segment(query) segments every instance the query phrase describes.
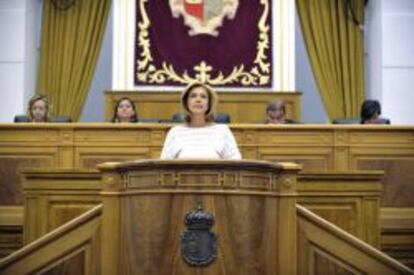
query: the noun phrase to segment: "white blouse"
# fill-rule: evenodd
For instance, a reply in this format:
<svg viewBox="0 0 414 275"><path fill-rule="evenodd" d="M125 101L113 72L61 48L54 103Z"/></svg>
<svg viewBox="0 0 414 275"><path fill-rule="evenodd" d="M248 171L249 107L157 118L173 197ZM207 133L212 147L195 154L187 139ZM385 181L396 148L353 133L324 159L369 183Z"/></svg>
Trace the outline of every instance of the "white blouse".
<svg viewBox="0 0 414 275"><path fill-rule="evenodd" d="M241 159L241 155L237 146L235 139L228 126L223 124L211 124L213 125L202 127L192 127L184 125L175 126L169 130L161 154L161 159L187 159L191 158L196 159Z"/></svg>

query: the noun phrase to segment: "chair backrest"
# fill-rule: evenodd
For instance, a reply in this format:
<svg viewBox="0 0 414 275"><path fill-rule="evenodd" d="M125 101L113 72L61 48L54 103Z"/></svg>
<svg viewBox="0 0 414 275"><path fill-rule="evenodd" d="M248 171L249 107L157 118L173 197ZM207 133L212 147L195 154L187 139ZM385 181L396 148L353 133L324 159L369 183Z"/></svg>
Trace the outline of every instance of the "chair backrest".
<svg viewBox="0 0 414 275"><path fill-rule="evenodd" d="M19 123L30 122L28 116L26 115L16 115L14 118L14 122L17 123Z"/></svg>
<svg viewBox="0 0 414 275"><path fill-rule="evenodd" d="M184 121L184 114L180 113L174 113L171 120L172 120L172 122L176 123L180 123Z"/></svg>
<svg viewBox="0 0 414 275"><path fill-rule="evenodd" d="M50 122L57 123L67 123L72 122L71 118L70 117L62 116L58 116L56 117L52 117L50 120Z"/></svg>
<svg viewBox="0 0 414 275"><path fill-rule="evenodd" d="M391 124L391 123L390 119L386 118L379 118L377 119L375 124Z"/></svg>
<svg viewBox="0 0 414 275"><path fill-rule="evenodd" d="M355 117L353 118L337 118L332 121L333 124L361 124L361 120L359 117ZM378 118L375 124L391 124L391 123L390 119L386 118Z"/></svg>
<svg viewBox="0 0 414 275"><path fill-rule="evenodd" d="M332 123L335 124L360 124L360 120L361 121L359 117L354 117L352 118L337 118L333 119Z"/></svg>
<svg viewBox="0 0 414 275"><path fill-rule="evenodd" d="M160 123L161 121L161 119L157 118L138 118L138 122L145 123Z"/></svg>
<svg viewBox="0 0 414 275"><path fill-rule="evenodd" d="M299 124L301 123L297 121L289 118L286 118L285 120L285 124Z"/></svg>
<svg viewBox="0 0 414 275"><path fill-rule="evenodd" d="M58 117L54 117L50 118L50 122L55 123L65 123L72 122L72 121L70 117L62 116L56 116ZM14 122L17 123L19 123L30 122L29 117L26 115L16 115L14 118Z"/></svg>
<svg viewBox="0 0 414 275"><path fill-rule="evenodd" d="M216 123L220 123L227 124L231 122L231 119L229 114L225 113L218 113L214 115L214 120Z"/></svg>
<svg viewBox="0 0 414 275"><path fill-rule="evenodd" d="M231 122L231 119L229 114L225 113L218 113L214 114L214 120L216 123L220 123L227 124ZM175 113L172 117L172 122L176 123L180 123L184 122L184 114L182 113Z"/></svg>
<svg viewBox="0 0 414 275"><path fill-rule="evenodd" d="M287 118L286 117L283 124L303 124L299 121L297 121L293 119ZM271 125L273 123L269 123L266 119L265 121L257 122L255 123L260 124L267 124Z"/></svg>

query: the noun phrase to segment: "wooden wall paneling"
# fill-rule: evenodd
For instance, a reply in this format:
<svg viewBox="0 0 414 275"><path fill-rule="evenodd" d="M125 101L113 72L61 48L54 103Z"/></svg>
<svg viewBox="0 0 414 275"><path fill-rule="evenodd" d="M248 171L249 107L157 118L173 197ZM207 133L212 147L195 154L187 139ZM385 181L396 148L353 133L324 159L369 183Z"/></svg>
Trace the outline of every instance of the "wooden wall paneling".
<svg viewBox="0 0 414 275"><path fill-rule="evenodd" d="M351 275L364 274L364 272L351 265L353 263L347 263L325 252L321 249L314 245L310 245L309 253L312 260L310 261L309 272L308 274L323 275Z"/></svg>
<svg viewBox="0 0 414 275"><path fill-rule="evenodd" d="M392 257L400 261L410 267L414 269L414 208L409 208L383 207L381 210L380 220L381 224L381 247L383 251Z"/></svg>
<svg viewBox="0 0 414 275"><path fill-rule="evenodd" d="M20 173L24 168L59 167L59 152L56 146L47 147L31 147L27 146L5 147L0 146L0 205L22 205L23 202L21 186Z"/></svg>
<svg viewBox="0 0 414 275"><path fill-rule="evenodd" d="M413 171L414 163L414 146L411 148L393 148L381 146L375 146L377 147L359 148L351 148L350 157L353 169L364 170L382 170L386 172L383 181L383 195L382 206L399 207L414 207L414 202L411 195L414 193L414 175Z"/></svg>
<svg viewBox="0 0 414 275"><path fill-rule="evenodd" d="M46 170L26 170L23 174L23 187L25 191L25 219L24 244L29 243L89 210L101 202L99 194L101 187L101 177L99 173L90 171L45 169Z"/></svg>
<svg viewBox="0 0 414 275"><path fill-rule="evenodd" d="M385 145L392 145L396 147L413 147L414 134L411 127L392 127L399 130L396 132L392 131L390 127L379 126L377 125L373 125L370 127L362 127L354 129L349 129L350 141L351 144L360 145L376 145L380 144Z"/></svg>
<svg viewBox="0 0 414 275"><path fill-rule="evenodd" d="M304 170L312 170L323 171L332 170L334 161L333 149L333 136L332 131L327 130L323 130L319 132L313 132L301 126L281 125L257 126L250 127L240 125L240 129L247 129L238 131L239 127L235 126L236 138L242 146L242 153L247 153L248 157L275 162L295 162L301 164Z"/></svg>
<svg viewBox="0 0 414 275"><path fill-rule="evenodd" d="M1 225L0 228L0 258L6 257L10 254L23 246L23 227L20 223L20 225Z"/></svg>
<svg viewBox="0 0 414 275"><path fill-rule="evenodd" d="M218 91L219 102L217 111L228 113L231 117L232 123L263 123L265 119L265 110L268 102L276 100L283 100L286 104L287 113L290 118L300 121L301 117L300 103L301 93L295 92L240 92L234 91L230 92ZM159 118L165 120L171 119L173 114L178 112L182 112L180 101L181 91L141 91L137 92L117 91L107 91L105 94L105 113L106 121L109 121L113 114L115 102L121 98L126 96L131 98L135 103L137 107L139 116L145 118Z"/></svg>
<svg viewBox="0 0 414 275"><path fill-rule="evenodd" d="M23 243L22 234L23 236L23 207L19 206L4 206L0 208L0 258L4 257L8 255L12 252L22 247Z"/></svg>
<svg viewBox="0 0 414 275"><path fill-rule="evenodd" d="M73 252L65 256L60 258L59 261L55 262L44 267L37 271L36 270L37 274L90 274L90 271L88 272L89 263L88 258L85 254L89 254L90 246L88 245L83 245L82 249L77 249Z"/></svg>
<svg viewBox="0 0 414 275"><path fill-rule="evenodd" d="M108 147L85 147L77 148L75 152L77 161L75 163L76 167L86 169L91 169L96 168L97 165L106 162L128 161L142 159L151 159L151 154L155 154L149 148L145 147L115 147L112 146Z"/></svg>
<svg viewBox="0 0 414 275"><path fill-rule="evenodd" d="M60 132L61 126L55 127L48 124L41 124L35 125L32 123L22 123L14 124L1 124L0 131L0 144L3 146L22 146L27 145L31 146L40 145L46 143L51 144L55 144L59 142L60 138Z"/></svg>
<svg viewBox="0 0 414 275"><path fill-rule="evenodd" d="M310 172L302 171L298 177L298 202L312 211L362 240L376 247L380 247L379 211L380 205L382 171L327 172Z"/></svg>
<svg viewBox="0 0 414 275"><path fill-rule="evenodd" d="M70 168L74 167L74 129L72 128L61 128L59 132L59 148L58 146L59 154L59 165L58 167L66 168Z"/></svg>
<svg viewBox="0 0 414 275"><path fill-rule="evenodd" d="M267 148L262 146L258 151L257 155L260 160L264 160L274 162L294 162L302 165L304 171L330 171L333 163L333 153L332 149L320 147L310 148L306 146L279 146L272 146Z"/></svg>
<svg viewBox="0 0 414 275"><path fill-rule="evenodd" d="M89 127L80 127L76 129L75 128L74 139L76 146L89 146L104 145L108 146L113 145L127 145L131 144L142 145L150 145L153 141L151 140L153 131L159 131L161 129L165 132L165 126L161 125L156 125L153 127L146 125L131 123L132 124L109 123L102 123L100 124L93 124ZM83 126L87 126L84 123Z"/></svg>
<svg viewBox="0 0 414 275"><path fill-rule="evenodd" d="M345 146L336 146L334 147L333 158L333 167L328 170L341 171L352 171L349 167L349 147Z"/></svg>
<svg viewBox="0 0 414 275"><path fill-rule="evenodd" d="M59 196L55 195L49 197L46 202L47 206L47 210L46 231L42 234L49 232L58 227L62 225L76 217L91 209L101 202L100 196L81 196L77 195L77 199L72 196Z"/></svg>
<svg viewBox="0 0 414 275"><path fill-rule="evenodd" d="M336 129L333 133L334 137L334 165L332 169L332 170L339 171L348 171L350 170L349 159L349 150L350 144L349 140L350 136L348 130L342 130L339 128L340 129Z"/></svg>
<svg viewBox="0 0 414 275"><path fill-rule="evenodd" d="M74 148L72 144L72 146L63 145L65 146L59 146L58 149L58 155L59 159L58 161L59 165L54 167L67 168L69 169L75 167L75 161L74 156L75 156L74 152Z"/></svg>
<svg viewBox="0 0 414 275"><path fill-rule="evenodd" d="M278 125L244 126L240 125L241 128L248 128L248 127L257 132L256 139L257 143L263 146L270 145L289 145L302 144L320 146L332 146L334 143L334 131L331 129L314 125L312 128L310 125Z"/></svg>
<svg viewBox="0 0 414 275"><path fill-rule="evenodd" d="M176 91L176 92L158 92L154 91L152 92L139 92L117 91L106 91L105 94L105 115L106 121L110 121L113 115L115 103L122 97L127 97L131 98L134 102L137 108L138 116L145 118L159 118L165 120L171 119L173 114L182 111L180 103L180 93Z"/></svg>
<svg viewBox="0 0 414 275"><path fill-rule="evenodd" d="M297 263L298 265L297 270L297 274L302 275L312 275L314 274L310 271L313 270L309 267L313 264L313 259L310 255L311 244L307 238L306 233L299 223L297 226Z"/></svg>
<svg viewBox="0 0 414 275"><path fill-rule="evenodd" d="M230 114L233 123L264 123L266 116L266 107L269 101L282 100L285 102L287 116L297 121L301 121L300 100L300 93L294 93L256 92L242 92L238 93L226 92L218 92L219 99L218 112L224 112Z"/></svg>
<svg viewBox="0 0 414 275"><path fill-rule="evenodd" d="M258 133L256 129L243 129L242 127L238 127L236 128L232 128L232 132L235 138L239 148L241 154L243 159L258 159L258 149L259 147L257 141L256 141Z"/></svg>
<svg viewBox="0 0 414 275"><path fill-rule="evenodd" d="M79 194L75 196L55 196L51 195L42 197L36 199L35 205L33 211L28 210L26 217L25 216L24 245L28 244L36 240L47 233L79 216L94 207L102 201L98 195L85 197ZM26 205L30 206L30 202ZM31 212L35 212L34 216ZM31 214L34 218L29 216Z"/></svg>
<svg viewBox="0 0 414 275"><path fill-rule="evenodd" d="M47 125L41 125L34 128L32 123L24 123L20 124L3 124L0 130L0 205L22 205L22 199L19 176L20 170L26 167L58 167L61 165L58 146L60 143L60 128Z"/></svg>
<svg viewBox="0 0 414 275"><path fill-rule="evenodd" d="M363 221L362 212L362 206L359 200L355 199L341 198L336 197L326 198L322 198L319 197L314 199L310 198L300 198L298 202L300 204L316 214L330 222L338 226L348 232L360 238L365 238L363 230L362 232L363 227L361 226Z"/></svg>
<svg viewBox="0 0 414 275"><path fill-rule="evenodd" d="M26 221L24 224L24 243L25 245L33 241L34 241L46 233L48 229L48 216L47 201L46 197L38 197L36 200L36 207L37 211L33 213L35 213L35 217L37 218L36 223L37 228L36 235L30 233L32 225L31 224L26 227ZM26 231L27 231L29 235L34 237L34 239L28 240L30 239L26 239ZM24 216L25 217L27 216L25 211ZM25 206L25 210L28 209Z"/></svg>
<svg viewBox="0 0 414 275"><path fill-rule="evenodd" d="M44 222L46 210L45 205L45 200L41 201L37 196L26 194L25 196L24 207L24 220L23 225L24 229L23 234L23 242L25 245L35 240L43 234L40 233L46 231L45 226L41 226L46 222Z"/></svg>
<svg viewBox="0 0 414 275"><path fill-rule="evenodd" d="M159 159L161 155L162 146L163 146L167 132L168 130L164 128L160 129L156 128L158 129L153 129L151 130L150 141L151 145L149 155L150 153L150 158L155 159Z"/></svg>
<svg viewBox="0 0 414 275"><path fill-rule="evenodd" d="M381 234L382 234L380 225L381 197L377 195L378 196L365 196L362 200L362 208L363 206L362 214L363 212L362 222L364 225L364 230L363 234L364 238L360 238L369 244L381 249ZM375 233L373 233L373 229L376 229Z"/></svg>
<svg viewBox="0 0 414 275"><path fill-rule="evenodd" d="M77 145L75 151L75 167L86 168L94 168L97 164L109 161L125 161L139 159L159 158L161 149L165 136L165 126L161 126L157 125L153 127L146 125L142 127L137 127L137 125L128 125L112 124L111 127L104 128L104 127L93 130L89 129L80 129L75 132L75 141Z"/></svg>
<svg viewBox="0 0 414 275"><path fill-rule="evenodd" d="M414 203L409 194L414 193L414 176L412 167L414 167L414 132L407 129L403 128L396 132L376 128L375 127L350 132L352 146L350 150L351 169L357 169L370 170L372 169L385 171L384 184L384 189L382 205L393 207L405 207L407 206L414 207Z"/></svg>

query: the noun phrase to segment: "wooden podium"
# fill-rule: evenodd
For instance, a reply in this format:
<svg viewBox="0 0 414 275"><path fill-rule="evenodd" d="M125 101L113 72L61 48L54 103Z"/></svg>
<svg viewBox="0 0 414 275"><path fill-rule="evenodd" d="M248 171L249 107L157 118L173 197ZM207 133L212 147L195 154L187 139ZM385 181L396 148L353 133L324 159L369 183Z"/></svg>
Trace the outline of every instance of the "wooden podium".
<svg viewBox="0 0 414 275"><path fill-rule="evenodd" d="M290 163L277 164L260 161L207 161L203 160L169 161L156 160L121 163L106 163L99 166L103 176L102 197L103 201L101 274L263 274L297 274L296 193L296 179L300 166ZM215 243L213 238L199 242L197 237L190 242L185 238L190 230L193 234L215 235ZM206 215L214 220L209 229L198 227L190 228L192 224L203 220ZM217 249L209 256L212 263L194 262L194 258L206 256L204 247ZM195 218L188 222L189 217Z"/></svg>

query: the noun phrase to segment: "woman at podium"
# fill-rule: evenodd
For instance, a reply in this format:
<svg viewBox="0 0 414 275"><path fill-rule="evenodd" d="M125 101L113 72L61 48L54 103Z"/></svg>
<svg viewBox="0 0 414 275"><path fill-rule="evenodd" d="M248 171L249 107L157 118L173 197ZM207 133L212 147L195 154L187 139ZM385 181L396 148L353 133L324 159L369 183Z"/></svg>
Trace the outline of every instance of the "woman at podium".
<svg viewBox="0 0 414 275"><path fill-rule="evenodd" d="M208 85L196 82L189 85L184 91L181 97L182 107L186 113L185 118L185 123L171 128L167 135L161 154L161 159L242 159L237 145L235 139L228 126L224 124L214 124L213 112L217 103L217 95Z"/></svg>

